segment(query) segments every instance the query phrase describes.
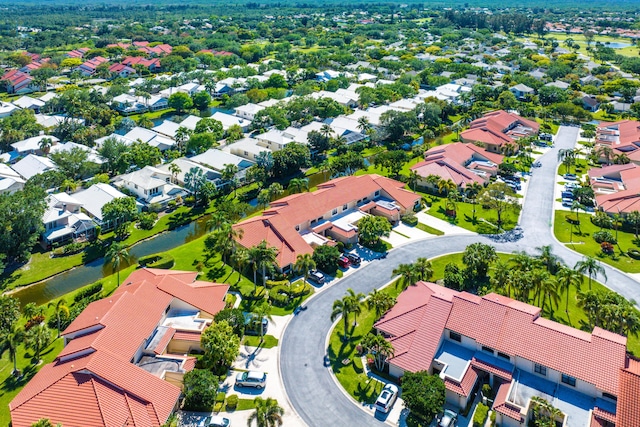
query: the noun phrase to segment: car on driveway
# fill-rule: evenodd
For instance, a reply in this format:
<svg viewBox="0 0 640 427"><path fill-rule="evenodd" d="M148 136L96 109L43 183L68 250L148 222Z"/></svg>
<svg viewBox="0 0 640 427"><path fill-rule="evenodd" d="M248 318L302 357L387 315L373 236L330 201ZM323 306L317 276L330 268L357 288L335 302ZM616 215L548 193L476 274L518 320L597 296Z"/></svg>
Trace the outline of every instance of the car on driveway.
<svg viewBox="0 0 640 427"><path fill-rule="evenodd" d="M219 416L208 416L201 421L198 425L198 427L230 427L230 419Z"/></svg>
<svg viewBox="0 0 640 427"><path fill-rule="evenodd" d="M375 403L375 409L383 413L388 413L397 399L399 390L398 387L392 384L386 384L380 394Z"/></svg>
<svg viewBox="0 0 640 427"><path fill-rule="evenodd" d="M351 265L355 265L356 266L360 265L361 261L361 260L360 256L355 253L348 253L346 254L345 254L349 261Z"/></svg>
<svg viewBox="0 0 640 427"><path fill-rule="evenodd" d="M568 180L572 180L573 181L577 180L577 178L576 174L568 173L566 173L563 177Z"/></svg>
<svg viewBox="0 0 640 427"><path fill-rule="evenodd" d="M311 270L309 273L309 280L310 280L318 284L324 284L325 282L325 277L323 273L317 270Z"/></svg>
<svg viewBox="0 0 640 427"><path fill-rule="evenodd" d="M450 410L445 409L443 413L438 417L437 422L437 427L455 427L457 424L457 419L458 415L454 412Z"/></svg>
<svg viewBox="0 0 640 427"><path fill-rule="evenodd" d="M254 387L258 389L264 388L266 384L266 373L258 371L248 371L237 374L235 382L236 386L250 387Z"/></svg>
<svg viewBox="0 0 640 427"><path fill-rule="evenodd" d="M347 268L350 266L350 262L348 258L346 256L342 255L341 255L338 260L338 265L342 268Z"/></svg>

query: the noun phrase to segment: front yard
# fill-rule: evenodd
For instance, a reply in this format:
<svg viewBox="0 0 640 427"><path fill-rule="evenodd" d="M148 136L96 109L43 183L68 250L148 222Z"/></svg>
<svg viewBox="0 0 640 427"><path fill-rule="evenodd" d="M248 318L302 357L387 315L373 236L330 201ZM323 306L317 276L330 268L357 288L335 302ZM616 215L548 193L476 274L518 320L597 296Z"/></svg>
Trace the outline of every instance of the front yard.
<svg viewBox="0 0 640 427"><path fill-rule="evenodd" d="M495 210L489 209L484 209L481 204L475 204L475 222L473 214L474 204L463 202L457 202L455 206L456 216L454 217L448 216L446 208L447 200L446 198L421 193L431 205L426 212L430 215L466 229L475 232L482 234L489 234L498 233L497 226L497 214ZM514 228L517 223L519 212L513 211L502 212L502 228L505 230L510 230Z"/></svg>

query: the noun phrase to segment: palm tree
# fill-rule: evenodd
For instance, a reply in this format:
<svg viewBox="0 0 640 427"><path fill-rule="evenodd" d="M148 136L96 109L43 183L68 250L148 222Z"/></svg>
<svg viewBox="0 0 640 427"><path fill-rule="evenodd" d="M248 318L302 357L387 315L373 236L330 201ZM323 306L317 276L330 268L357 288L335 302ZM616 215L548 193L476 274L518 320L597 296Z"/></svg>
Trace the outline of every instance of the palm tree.
<svg viewBox="0 0 640 427"><path fill-rule="evenodd" d="M234 164L225 164L223 170L221 174L221 180L228 182L231 186L234 192L234 197L236 196L236 192L237 184L235 177L239 170L238 166Z"/></svg>
<svg viewBox="0 0 640 427"><path fill-rule="evenodd" d="M640 225L640 212L636 210L629 213L626 217L627 221L634 227L634 235L637 240L638 238L639 231Z"/></svg>
<svg viewBox="0 0 640 427"><path fill-rule="evenodd" d="M26 332L25 337L25 347L34 350L34 360L36 365L40 360L40 356L42 349L46 348L51 341L51 332L46 324L41 324L35 326L31 328Z"/></svg>
<svg viewBox="0 0 640 427"><path fill-rule="evenodd" d="M308 254L299 254L294 265L294 271L299 274L302 274L304 278L304 282L306 285L309 275L309 271L316 268L316 264L312 257L312 255L307 253Z"/></svg>
<svg viewBox="0 0 640 427"><path fill-rule="evenodd" d="M618 154L615 154L613 157L613 163L616 164L628 164L630 163L630 159L626 154L622 153Z"/></svg>
<svg viewBox="0 0 640 427"><path fill-rule="evenodd" d="M243 238L244 230L240 228L235 228L229 223L224 223L221 227L215 230L210 236L213 244L210 249L221 254L222 261L228 264L230 257L236 249L238 244L237 242Z"/></svg>
<svg viewBox="0 0 640 427"><path fill-rule="evenodd" d="M568 307L570 291L571 287L575 287L576 292L580 292L582 284L584 280L583 274L575 270L569 268L563 265L556 274L556 280L559 288L562 292L566 292L566 303L565 312L568 313Z"/></svg>
<svg viewBox="0 0 640 427"><path fill-rule="evenodd" d="M570 172L570 167L575 164L575 160L577 154L575 149L559 149L557 157L559 161L561 161L565 166L567 174Z"/></svg>
<svg viewBox="0 0 640 427"><path fill-rule="evenodd" d="M230 223L226 212L220 211L216 211L211 214L210 219L206 222L207 230L216 230L223 227L225 224Z"/></svg>
<svg viewBox="0 0 640 427"><path fill-rule="evenodd" d="M358 313L361 312L360 301L365 296L362 294L357 294L350 288L349 288L346 295L341 299L335 300L332 307L331 320L333 321L339 317L342 316L344 324L344 333L343 340L347 341L348 317L350 313L355 313L356 317Z"/></svg>
<svg viewBox="0 0 640 427"><path fill-rule="evenodd" d="M40 140L38 144L40 149L42 153L46 155L49 154L51 146L53 145L53 143L52 139L48 137L45 137Z"/></svg>
<svg viewBox="0 0 640 427"><path fill-rule="evenodd" d="M475 224L476 217L476 209L477 197L480 192L483 188L481 184L477 182L473 182L465 186L465 190L466 196L472 200L472 219Z"/></svg>
<svg viewBox="0 0 640 427"><path fill-rule="evenodd" d="M406 289L409 286L414 284L418 279L418 272L413 264L400 264L397 268L392 271L392 277L399 276L400 277L397 283L402 289Z"/></svg>
<svg viewBox="0 0 640 427"><path fill-rule="evenodd" d="M271 308L270 304L265 301L261 304L254 306L252 312L255 321L256 319L259 323L260 342L263 342L264 336L264 332L263 319L265 318L270 321L274 321L271 315Z"/></svg>
<svg viewBox="0 0 640 427"><path fill-rule="evenodd" d="M180 172L182 172L181 168L175 163L171 163L168 167L168 169L172 176L173 183L176 184L177 182L177 177Z"/></svg>
<svg viewBox="0 0 640 427"><path fill-rule="evenodd" d="M510 273L510 268L509 264L505 261L498 259L495 263L491 268L494 272L490 279L491 284L493 288L497 291L504 292L506 288L506 295L511 298L511 291L510 287L511 283L509 275Z"/></svg>
<svg viewBox="0 0 640 427"><path fill-rule="evenodd" d="M23 330L14 322L9 329L0 332L0 356L2 356L6 350L9 355L9 359L13 364L13 369L12 374L17 376L18 372L17 367L17 348L22 343L24 336Z"/></svg>
<svg viewBox="0 0 640 427"><path fill-rule="evenodd" d="M66 302L62 297L54 303L53 301L48 304L48 307L53 306L56 315L57 325L57 338L61 337L60 336L60 321L61 313L64 313L67 318L69 315L69 309L66 304Z"/></svg>
<svg viewBox="0 0 640 427"><path fill-rule="evenodd" d="M419 257L413 265L419 279L419 280L428 281L433 277L434 272L432 264L429 260L423 257Z"/></svg>
<svg viewBox="0 0 640 427"><path fill-rule="evenodd" d="M329 124L323 124L321 127L319 132L326 138L330 138L330 137L333 133L333 131Z"/></svg>
<svg viewBox="0 0 640 427"><path fill-rule="evenodd" d="M22 311L23 316L27 321L44 315L45 311L44 307L32 302L25 305Z"/></svg>
<svg viewBox="0 0 640 427"><path fill-rule="evenodd" d="M446 194L447 196L450 192L457 191L458 188L456 184L450 179L444 180L446 179L440 179L437 184L438 190L441 194Z"/></svg>
<svg viewBox="0 0 640 427"><path fill-rule="evenodd" d="M254 400L255 410L248 419L247 426L251 427L255 419L256 427L273 427L280 426L284 423L282 417L284 413L284 409L278 405L277 399L271 398L263 399L257 396Z"/></svg>
<svg viewBox="0 0 640 427"><path fill-rule="evenodd" d="M129 258L129 254L125 245L121 243L117 242L113 242L110 246L108 250L105 255L105 262L111 264L113 270L117 271L117 281L118 287L120 284L120 275L119 277L121 263L125 262L128 263Z"/></svg>
<svg viewBox="0 0 640 427"><path fill-rule="evenodd" d="M232 255L232 260L234 265L239 274L238 277L238 282L239 282L246 266L249 262L249 257L248 250L242 246L238 246L235 251Z"/></svg>
<svg viewBox="0 0 640 427"><path fill-rule="evenodd" d="M413 191L415 191L418 182L420 178L419 174L414 170L409 170L408 182L409 186L412 190Z"/></svg>
<svg viewBox="0 0 640 427"><path fill-rule="evenodd" d="M254 274L254 279L255 291L257 291L257 282L256 273L258 269L262 269L263 283L264 287L266 284L266 270L269 265L273 265L277 259L278 252L276 248L269 247L265 239L257 245L250 248L248 252L249 257L249 261L252 265Z"/></svg>
<svg viewBox="0 0 640 427"><path fill-rule="evenodd" d="M395 305L395 300L392 296L385 292L381 292L375 289L368 295L367 302L367 307L375 312L376 320L378 319L392 307Z"/></svg>
<svg viewBox="0 0 640 427"><path fill-rule="evenodd" d="M78 186L78 182L72 179L66 178L61 184L59 188L60 191L66 192L70 193L75 192Z"/></svg>
<svg viewBox="0 0 640 427"><path fill-rule="evenodd" d="M600 273L607 281L607 277L604 269L598 261L590 257L586 257L582 260L577 262L574 268L577 271L582 274L587 274L589 279L589 291L592 287L592 279Z"/></svg>
<svg viewBox="0 0 640 427"><path fill-rule="evenodd" d="M308 179L304 178L294 178L289 181L289 184L287 188L289 192L289 194L300 193L304 191L309 189L309 184Z"/></svg>
<svg viewBox="0 0 640 427"><path fill-rule="evenodd" d="M559 259L557 255L553 254L551 245L546 245L541 247L536 247L536 250L540 252L538 256L539 261L546 269L550 274L554 274L557 270L560 263Z"/></svg>
<svg viewBox="0 0 640 427"><path fill-rule="evenodd" d="M604 145L603 145L596 149L595 152L599 159L600 158L604 158L607 165L611 164L611 162L614 156L614 152L612 148L608 146Z"/></svg>
<svg viewBox="0 0 640 427"><path fill-rule="evenodd" d="M180 153L184 153L186 148L186 143L190 137L193 132L189 129L185 127L181 126L176 130L174 137L176 141L178 149Z"/></svg>
<svg viewBox="0 0 640 427"><path fill-rule="evenodd" d="M370 333L365 336L361 343L368 353L375 354L375 366L377 370L382 371L386 362L389 357L393 357L395 351L392 344L381 335Z"/></svg>
<svg viewBox="0 0 640 427"><path fill-rule="evenodd" d="M278 198L284 191L282 185L276 182L274 182L269 186L267 190L269 193L270 198L272 201Z"/></svg>
<svg viewBox="0 0 640 427"><path fill-rule="evenodd" d="M357 129L361 131L361 133L366 134L368 134L372 127L367 116L363 116L359 118L358 119L357 123L358 121Z"/></svg>

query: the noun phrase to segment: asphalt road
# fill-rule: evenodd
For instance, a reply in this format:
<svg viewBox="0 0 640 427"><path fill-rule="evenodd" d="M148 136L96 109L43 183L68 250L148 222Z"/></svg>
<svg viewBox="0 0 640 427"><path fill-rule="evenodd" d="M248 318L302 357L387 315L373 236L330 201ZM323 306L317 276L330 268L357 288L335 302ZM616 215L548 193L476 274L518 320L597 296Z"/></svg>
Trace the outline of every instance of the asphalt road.
<svg viewBox="0 0 640 427"><path fill-rule="evenodd" d="M499 252L525 251L534 255L538 246L551 245L554 252L568 265L572 266L583 257L556 241L552 232L553 199L558 150L573 147L577 140L579 127L561 127L555 139L555 146L540 159L542 166L535 169L530 181L520 221L525 234L518 242L498 243L482 236L444 236L434 239L413 242L392 250L384 260L373 261L313 298L307 304L308 309L291 320L280 342L280 368L285 389L292 405L303 420L310 426L336 426L355 427L385 424L364 411L344 396L342 391L332 378L331 372L323 366L323 358L326 349L325 342L331 327L330 315L333 301L342 297L348 288L367 294L373 289L381 287L391 279L392 270L399 264L413 262L419 257L434 258L448 253L461 252L470 244L478 241L494 245ZM629 299L640 301L640 287L634 279L602 263L605 268L608 279L607 286Z"/></svg>

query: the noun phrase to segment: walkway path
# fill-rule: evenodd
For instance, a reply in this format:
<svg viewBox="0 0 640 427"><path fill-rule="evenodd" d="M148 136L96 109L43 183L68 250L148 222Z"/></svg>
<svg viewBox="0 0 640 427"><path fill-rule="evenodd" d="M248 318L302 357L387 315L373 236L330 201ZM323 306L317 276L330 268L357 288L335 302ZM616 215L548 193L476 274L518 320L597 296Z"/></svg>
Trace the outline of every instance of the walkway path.
<svg viewBox="0 0 640 427"><path fill-rule="evenodd" d="M280 348L280 357L282 378L289 400L302 419L310 426L360 426L385 425L346 398L332 378L331 372L322 365L326 348L325 341L331 327L330 315L333 301L342 297L348 287L365 294L389 281L393 270L398 264L414 262L418 257L432 258L455 252L462 252L467 245L478 241L494 245L501 252L525 251L532 254L536 253L536 247L551 245L554 252L568 265L573 265L583 257L554 240L552 225L554 185L557 164L557 153L559 149L573 147L578 137L579 128L562 126L556 138L555 146L539 159L543 166L536 169L531 178L520 221L521 227L525 230L523 238L519 242L495 243L486 237L477 235L451 235L408 243L389 252L387 259L375 261L353 273L335 285L311 299L307 304L308 309L292 319L284 333ZM607 286L629 299L640 301L640 286L634 278L603 264L608 278Z"/></svg>

